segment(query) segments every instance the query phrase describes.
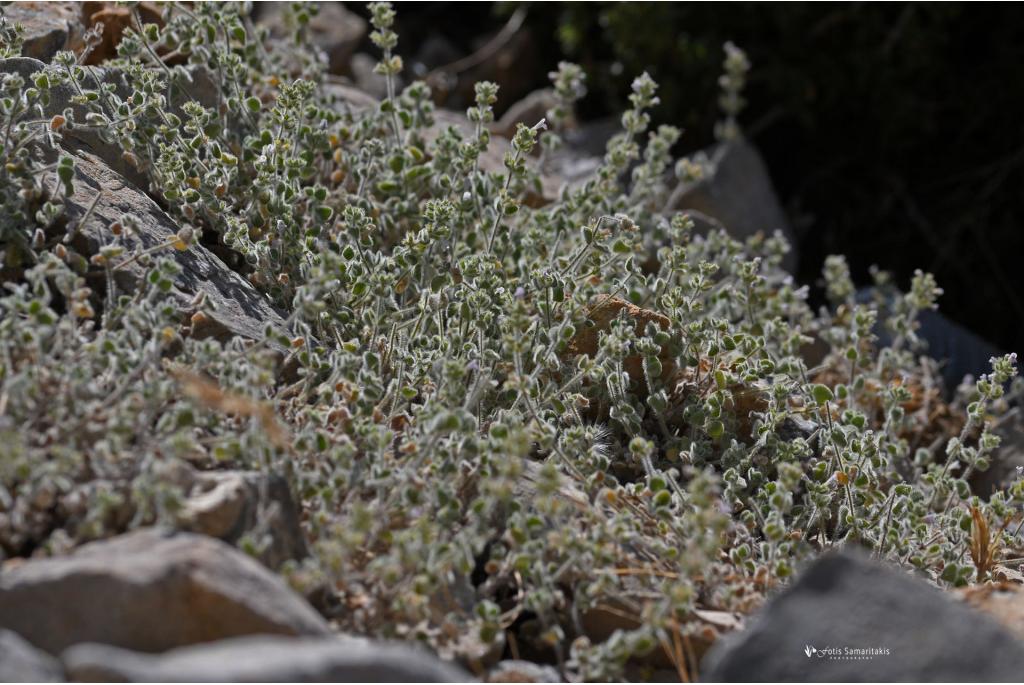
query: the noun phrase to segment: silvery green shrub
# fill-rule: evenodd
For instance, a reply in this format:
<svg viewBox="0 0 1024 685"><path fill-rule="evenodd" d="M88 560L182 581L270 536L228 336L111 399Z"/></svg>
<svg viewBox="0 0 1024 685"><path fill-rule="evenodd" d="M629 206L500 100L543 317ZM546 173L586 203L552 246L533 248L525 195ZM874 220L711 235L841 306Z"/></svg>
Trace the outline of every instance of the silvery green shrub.
<svg viewBox="0 0 1024 685"><path fill-rule="evenodd" d="M788 247L780 234L737 241L721 230L698 236L688 215L661 213L671 184L677 128L648 129L659 87L645 74L636 79L622 123L594 177L544 198L541 154L558 148L574 102L586 91L583 70L565 63L551 74L559 101L547 120L518 128L498 169L481 161L499 146L489 132L499 87L480 82L464 129L437 125L428 86L418 81L398 93L393 78L402 68L392 6L374 2L370 10L388 96L369 110L351 107L327 85L322 57L305 36L315 5L289 5L289 38L277 42L249 19L249 4L167 6L164 23L129 30L103 75L64 52L31 80L3 76L2 244L6 292L0 302L0 548L5 556L56 553L137 525L177 523L187 468L242 468L285 473L296 490L313 555L284 571L299 590L328 593L343 631L416 640L471 664L515 639L577 678L621 678L627 660L687 640L711 640L697 609L747 612L788 581L802 562L836 545L857 544L951 585L981 580L989 571L971 563L972 508L997 531L1019 520L1024 486L975 495L968 477L987 467L998 444L991 418L1006 409L1004 389L1016 374L1016 356L993 359L993 372L965 385L951 404L935 394L937 371L915 334L917 314L934 307L941 290L923 273L889 306L857 303L845 260L830 257L823 271L829 306L816 312L779 264ZM122 153L182 229L165 251L219 242L239 256L236 268L287 312L290 328L257 341L196 339L167 297L178 267L159 252L144 259L149 273L136 293L94 286L126 259L115 225L97 255L78 255L60 216L73 183L74 158L59 154L62 136L78 127L94 130ZM737 133L746 58L730 45L723 98L729 138ZM630 620L603 642L586 636L586 617L608 605ZM76 93L64 114L41 117L48 90L67 86ZM877 324L892 330L892 344L878 348ZM53 165L38 161L40 148L59 153ZM257 551L266 532L244 543ZM809 362L812 342L826 349ZM3 27L5 46L19 36ZM600 319L610 301L618 314Z"/></svg>

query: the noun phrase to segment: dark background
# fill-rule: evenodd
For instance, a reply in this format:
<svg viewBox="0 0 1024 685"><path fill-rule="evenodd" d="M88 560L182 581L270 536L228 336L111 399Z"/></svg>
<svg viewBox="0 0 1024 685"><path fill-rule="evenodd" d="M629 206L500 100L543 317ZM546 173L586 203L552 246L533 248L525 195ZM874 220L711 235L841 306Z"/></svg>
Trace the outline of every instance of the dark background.
<svg viewBox="0 0 1024 685"><path fill-rule="evenodd" d="M800 281L816 285L824 257L835 252L847 255L859 286L869 284L868 267L873 264L892 272L905 287L915 267L933 272L946 293L939 302L943 313L1007 350L1024 351L1024 270L1020 265L1024 233L1024 6L1005 4L877 4L631 3L539 3L528 5L527 17L512 46L514 69L492 75L502 83L498 113L534 88L547 86L547 74L561 58L576 61L587 70L589 93L579 109L583 120L599 120L622 110L632 78L646 69L662 87L654 123L671 123L686 129L676 153L684 154L711 144L724 42L730 39L745 50L753 64L740 123L763 154L800 243ZM427 69L473 51L499 30L522 3L398 3L399 51L411 73L419 60ZM466 107L456 92L445 106Z"/></svg>

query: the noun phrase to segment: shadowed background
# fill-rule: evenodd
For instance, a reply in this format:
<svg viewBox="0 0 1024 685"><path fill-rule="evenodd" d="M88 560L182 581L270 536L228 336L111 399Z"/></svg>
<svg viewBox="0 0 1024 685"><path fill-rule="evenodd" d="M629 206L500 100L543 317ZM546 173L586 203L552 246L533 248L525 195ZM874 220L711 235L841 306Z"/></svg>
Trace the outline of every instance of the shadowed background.
<svg viewBox="0 0 1024 685"><path fill-rule="evenodd" d="M711 144L724 42L731 39L746 51L753 65L745 95L749 105L739 117L747 134L761 150L800 245L799 280L815 286L826 254L846 254L858 285L868 285L870 264L892 272L905 288L915 268L932 271L946 292L939 302L943 313L1004 349L1024 349L1024 271L1019 266L1024 239L1024 90L1018 68L1024 61L1024 8L1015 5L921 4L875 4L635 3L398 3L399 52L404 56L409 77L466 59L488 44L512 18L514 34L488 59L463 71L442 104L461 109L476 78L489 78L502 84L497 114L546 82L548 73L561 58L576 61L587 70L589 92L579 108L583 126L601 123L623 108L631 79L646 69L661 85L654 123L672 123L686 130L675 151L683 155ZM359 51L375 54L366 38ZM350 11L365 13L361 5L347 4Z"/></svg>

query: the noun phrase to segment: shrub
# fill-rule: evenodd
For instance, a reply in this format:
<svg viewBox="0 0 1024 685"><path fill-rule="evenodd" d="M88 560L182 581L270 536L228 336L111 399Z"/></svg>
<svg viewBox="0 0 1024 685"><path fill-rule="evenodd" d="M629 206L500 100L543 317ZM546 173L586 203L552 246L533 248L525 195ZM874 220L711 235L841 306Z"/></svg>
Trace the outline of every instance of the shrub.
<svg viewBox="0 0 1024 685"><path fill-rule="evenodd" d="M557 146L558 126L582 90L582 72L565 63L552 76L561 100L550 122L519 128L498 171L482 165L497 87L478 83L466 130L436 125L428 88L417 82L397 94L390 77L401 67L390 4L369 6L390 95L373 109L345 108L324 82L323 61L302 35L314 6L292 5L293 43L278 46L249 22L244 5L202 3L165 9L165 24L129 31L103 74L64 53L31 80L4 76L3 216L6 297L0 327L0 545L6 555L58 552L82 541L155 521L175 525L183 464L234 465L288 474L301 500L312 557L284 570L296 587L337 597L342 630L422 640L443 654L474 663L510 640L584 679L621 678L627 659L663 648L683 675L694 674L693 651L715 637L698 609L748 612L807 559L836 544L859 544L953 585L981 579L992 564L968 564L976 519L999 531L1017 516L1024 493L1020 482L983 500L970 492L969 475L986 468L996 446L990 416L1005 408L1004 386L1016 373L1014 355L993 360L993 371L960 393L968 419L933 421L945 408L934 389L935 363L916 354L915 320L942 292L922 273L885 317L895 342L878 350L874 333L880 306L855 302L845 261L832 257L824 269L832 304L816 314L779 263L788 246L779 235L736 242L723 231L697 236L687 215L660 215L671 182L673 127L647 130L658 87L646 73L635 80L622 126L594 177L544 202L535 150ZM144 256L150 274L135 293L93 292L84 279L141 256L118 253L120 225L94 256L76 254L59 219L74 159L43 165L35 151L59 148L65 131L92 127L121 149L183 229L164 249L222 243L241 256L238 268L288 312L289 333L270 330L262 341L196 339L167 298L177 267L163 255ZM77 93L59 120L38 115L49 91L65 84ZM586 636L589 618L608 611L629 618L606 639ZM728 79L727 129L735 135L738 88ZM194 92L203 66L212 90L204 105ZM828 349L820 364L805 359L814 340Z"/></svg>

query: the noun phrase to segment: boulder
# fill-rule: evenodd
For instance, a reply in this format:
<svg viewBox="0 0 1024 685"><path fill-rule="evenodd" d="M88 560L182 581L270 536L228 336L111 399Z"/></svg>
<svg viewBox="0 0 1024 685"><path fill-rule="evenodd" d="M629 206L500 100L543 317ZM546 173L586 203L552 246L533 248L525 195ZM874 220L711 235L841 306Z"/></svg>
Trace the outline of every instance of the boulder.
<svg viewBox="0 0 1024 685"><path fill-rule="evenodd" d="M592 358L596 356L599 348L599 333L608 331L614 319L621 317L634 322L636 335L643 336L648 324L653 323L663 330L669 328L670 322L667 317L657 312L636 306L621 298L599 295L594 297L587 313L587 322L579 328L569 343L565 354L570 358L583 354ZM629 355L624 361L624 369L634 383L643 383L643 359L638 355ZM664 350L659 360L662 364L661 378L668 379L675 370L674 362L670 354Z"/></svg>
<svg viewBox="0 0 1024 685"><path fill-rule="evenodd" d="M0 629L0 682L64 682L64 672L60 663L53 657L36 649L17 634L9 630Z"/></svg>
<svg viewBox="0 0 1024 685"><path fill-rule="evenodd" d="M1011 486L1024 470L1024 409L1018 404L1011 408L995 422L992 432L1000 438L1001 442L992 455L991 464L987 470L974 473L969 480L972 492L987 500L994 492Z"/></svg>
<svg viewBox="0 0 1024 685"><path fill-rule="evenodd" d="M991 372L991 359L1005 353L968 329L949 319L937 310L925 310L918 314L919 327L916 331L917 337L924 342L927 355L941 363L941 376L947 395L952 395L967 375L976 378L982 374ZM892 313L896 303L894 294L874 287L867 287L857 290L855 297L857 303L877 306L879 310L878 320L872 332L878 337L877 344L879 348L891 345L894 339L893 334L883 323Z"/></svg>
<svg viewBox="0 0 1024 685"><path fill-rule="evenodd" d="M378 58L363 52L358 52L351 57L349 65L353 80L358 88L379 100L387 97L387 77L374 71L379 61ZM406 82L398 75L394 75L395 91L400 93Z"/></svg>
<svg viewBox="0 0 1024 685"><path fill-rule="evenodd" d="M108 228L128 215L136 219L137 231L121 238L128 253L168 244L181 228L154 201L84 147L70 146L75 162L75 192L65 203L68 222L77 226L77 235L71 242L78 252L88 257L113 238ZM286 329L284 318L265 296L203 245L193 244L185 252L166 247L154 256L172 257L181 269L175 280L172 297L185 316L191 316L195 306L191 304L201 294L205 297L204 318L192 329L193 336L225 338L236 336L257 340L263 338L268 325L280 332ZM122 292L132 292L147 271L136 261L115 271L113 278ZM102 293L104 278L93 289Z"/></svg>
<svg viewBox="0 0 1024 685"><path fill-rule="evenodd" d="M368 93L348 83L343 79L327 75L324 80L323 89L324 93L334 98L338 106L343 109L347 108L357 112L370 108L377 107L379 103L379 99Z"/></svg>
<svg viewBox="0 0 1024 685"><path fill-rule="evenodd" d="M69 556L28 561L0 575L0 626L15 631L37 647L55 655L70 646L83 642L99 642L134 650L156 652L207 641L256 634L310 636L329 634L328 624L278 577L254 560L219 540L189 533L172 533L156 529L141 529L122 536L85 545Z"/></svg>
<svg viewBox="0 0 1024 685"><path fill-rule="evenodd" d="M775 192L767 168L758 151L749 141L739 139L719 146L710 151L711 172L703 178L689 183L680 183L672 193L665 209L667 213L685 210L696 210L721 222L735 239L743 240L759 232L770 235L779 230L788 239L791 249L783 261L784 268L792 274L798 262L794 234Z"/></svg>
<svg viewBox="0 0 1024 685"><path fill-rule="evenodd" d="M456 666L442 661L422 650L396 643L383 643L344 637L296 638L262 636L240 638L175 649L160 655L149 655L101 644L82 644L65 651L62 659L71 679L82 682L118 681L123 682L467 682L469 676Z"/></svg>
<svg viewBox="0 0 1024 685"><path fill-rule="evenodd" d="M160 8L150 2L140 2L131 7L120 5L114 2L101 2L94 0L88 0L80 4L84 23L90 30L102 22L103 30L99 41L81 63L95 65L117 56L117 48L127 30L135 26L133 11L137 12L142 24L154 24L163 27L163 20Z"/></svg>
<svg viewBox="0 0 1024 685"><path fill-rule="evenodd" d="M307 27L313 44L325 53L328 63L328 71L332 74L348 73L352 56L367 34L368 24L362 17L346 9L341 2L316 2L318 12L310 21ZM280 39L288 38L288 28L285 24L283 12L287 3L279 2L258 3L259 13L258 22L269 29L273 37Z"/></svg>
<svg viewBox="0 0 1024 685"><path fill-rule="evenodd" d="M10 24L21 24L25 30L25 38L22 49L22 55L46 62L50 61L58 51L65 50L81 31L81 15L79 3L73 2L42 2L30 0L10 3L4 7L3 14Z"/></svg>
<svg viewBox="0 0 1024 685"><path fill-rule="evenodd" d="M492 683L559 683L563 680L555 667L549 665L539 664L523 660L505 660L500 662L488 672L485 682Z"/></svg>
<svg viewBox="0 0 1024 685"><path fill-rule="evenodd" d="M186 530L220 539L231 544L237 544L246 534L261 531L271 532L266 548L261 551L260 560L271 569L278 569L287 560L298 560L307 556L308 552L300 525L298 508L291 494L287 480L277 474L231 471L197 472L189 495L178 515L180 526Z"/></svg>
<svg viewBox="0 0 1024 685"><path fill-rule="evenodd" d="M825 555L804 572L791 587L768 603L743 631L721 640L703 661L701 672L706 681L810 681L831 682L854 681L1018 681L1024 669L1024 645L992 620L957 603L926 582L855 553L845 552Z"/></svg>
<svg viewBox="0 0 1024 685"><path fill-rule="evenodd" d="M1011 579L1015 582L998 582L972 586L958 590L958 594L968 606L989 616L1012 633L1019 639L1024 640L1024 587L1020 584L1024 578L1018 573ZM1001 574L1014 573L1004 567L995 571L994 575L998 577Z"/></svg>
<svg viewBox="0 0 1024 685"><path fill-rule="evenodd" d="M509 139L513 137L519 123L531 127L547 117L547 111L558 104L554 89L550 88L542 88L532 92L509 107L499 120L490 125L490 130L494 133Z"/></svg>
<svg viewBox="0 0 1024 685"><path fill-rule="evenodd" d="M359 111L379 105L379 99L365 89L346 85L335 79L328 79L325 85L325 91L334 97L338 108ZM563 186L569 180L560 172L573 162L563 159L541 174L541 190L539 194L528 191L525 203L531 206L541 206L557 198ZM449 127L453 127L460 132L464 139L470 139L475 136L475 127L464 114L444 109L438 109L433 112L434 124L423 132L426 143L431 143ZM507 170L504 164L505 155L512 150L510 141L499 136L492 136L488 148L480 156L480 169L485 172L505 174ZM585 168L592 171L597 166L589 165ZM588 160L580 160L584 164L589 164Z"/></svg>
<svg viewBox="0 0 1024 685"><path fill-rule="evenodd" d="M128 162L121 144L104 140L100 130L93 127L68 125L61 130L63 148L84 148L94 154L115 171L140 189L147 189L149 182L147 175ZM180 72L183 76L176 78L166 92L170 110L183 117L182 106L191 99L208 108L217 107L218 89L210 70L189 64ZM59 84L49 88L48 98L41 108L44 117L67 114L67 110L71 110L71 121L83 122L90 109L84 105L75 104L72 99L77 94L73 85ZM97 89L101 84L114 85L116 95L124 100L131 96L131 90L122 70L108 67L90 67L81 81L86 88ZM33 75L46 68L42 61L26 57L0 59L0 73L17 74L30 83Z"/></svg>

